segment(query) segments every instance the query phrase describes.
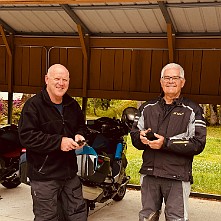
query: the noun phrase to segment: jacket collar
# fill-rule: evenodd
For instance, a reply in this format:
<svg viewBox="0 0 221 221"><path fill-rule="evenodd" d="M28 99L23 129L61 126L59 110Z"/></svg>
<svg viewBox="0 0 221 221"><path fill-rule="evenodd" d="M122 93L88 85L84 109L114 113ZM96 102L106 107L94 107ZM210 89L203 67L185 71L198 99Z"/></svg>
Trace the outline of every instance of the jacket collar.
<svg viewBox="0 0 221 221"><path fill-rule="evenodd" d="M172 105L177 106L177 105L181 105L183 102L183 97L181 96L178 97L180 98L175 98L172 103ZM161 104L163 105L167 104L166 103L163 97L164 97L164 92L162 92L158 99Z"/></svg>
<svg viewBox="0 0 221 221"><path fill-rule="evenodd" d="M42 88L41 92L43 99L48 105L54 105L50 98L48 93L46 89L46 85ZM65 106L66 106L73 102L73 100L66 92L63 97L62 103L64 107Z"/></svg>

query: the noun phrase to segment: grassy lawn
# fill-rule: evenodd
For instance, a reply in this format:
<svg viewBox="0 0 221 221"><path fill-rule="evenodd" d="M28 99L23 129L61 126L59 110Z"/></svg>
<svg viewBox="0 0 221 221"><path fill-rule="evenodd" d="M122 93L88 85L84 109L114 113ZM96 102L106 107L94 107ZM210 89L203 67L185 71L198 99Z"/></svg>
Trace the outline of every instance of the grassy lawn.
<svg viewBox="0 0 221 221"><path fill-rule="evenodd" d="M194 192L207 193L221 195L221 127L207 127L207 141L206 146L204 150L201 154L194 157L193 167L193 171L194 183L192 186L192 191ZM142 152L133 147L131 143L130 136L128 136L128 145L127 156L128 162L127 171L127 175L131 176L130 183L139 185L139 170L141 166L142 160Z"/></svg>

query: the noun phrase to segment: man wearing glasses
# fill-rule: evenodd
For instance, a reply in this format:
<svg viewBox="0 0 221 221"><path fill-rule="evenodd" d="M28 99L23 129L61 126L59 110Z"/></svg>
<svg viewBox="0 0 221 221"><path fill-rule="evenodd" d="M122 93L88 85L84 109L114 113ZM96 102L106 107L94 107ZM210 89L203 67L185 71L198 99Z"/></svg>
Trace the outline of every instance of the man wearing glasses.
<svg viewBox="0 0 221 221"><path fill-rule="evenodd" d="M165 216L167 221L188 221L188 200L190 192L190 185L193 181L192 174L192 165L193 157L203 151L206 141L206 124L203 116L203 112L200 106L189 99L181 96L181 90L185 84L184 71L180 65L173 63L169 63L162 69L161 74L160 82L163 92L159 98L144 103L139 109L140 115L136 117L131 133L132 143L138 149L143 151L143 162L140 170L141 178L141 194L142 208L139 214L139 221L158 221L160 214L163 200L165 203Z"/></svg>

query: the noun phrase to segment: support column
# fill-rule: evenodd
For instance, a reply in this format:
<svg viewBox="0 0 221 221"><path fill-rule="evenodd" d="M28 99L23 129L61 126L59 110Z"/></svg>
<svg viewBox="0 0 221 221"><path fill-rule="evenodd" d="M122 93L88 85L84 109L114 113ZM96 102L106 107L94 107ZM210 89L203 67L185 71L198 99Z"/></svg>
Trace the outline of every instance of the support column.
<svg viewBox="0 0 221 221"><path fill-rule="evenodd" d="M174 56L175 38L175 34L173 34L172 30L172 26L171 24L167 24L167 36L168 42L169 58L169 62L174 62L174 58L175 60Z"/></svg>
<svg viewBox="0 0 221 221"><path fill-rule="evenodd" d="M13 60L12 51L10 45L13 46L13 35L11 34L9 38L10 40L10 44L8 42L4 29L2 25L0 25L0 32L2 36L3 41L6 47L7 52L8 56L7 66L8 71L7 75L8 73L8 124L11 124L12 122L12 117L13 99L13 83L12 79L13 65Z"/></svg>
<svg viewBox="0 0 221 221"><path fill-rule="evenodd" d="M85 119L86 119L86 115L87 99L87 95L88 79L89 61L88 57L89 51L89 35L84 36L81 26L78 24L77 26L80 39L84 61L83 62L83 89L82 98L82 110L84 114Z"/></svg>

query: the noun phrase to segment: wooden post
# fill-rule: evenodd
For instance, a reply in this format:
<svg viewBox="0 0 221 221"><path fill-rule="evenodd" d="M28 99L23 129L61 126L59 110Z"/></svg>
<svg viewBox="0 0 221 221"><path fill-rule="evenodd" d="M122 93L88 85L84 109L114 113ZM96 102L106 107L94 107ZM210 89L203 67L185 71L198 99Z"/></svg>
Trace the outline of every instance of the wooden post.
<svg viewBox="0 0 221 221"><path fill-rule="evenodd" d="M175 34L173 34L172 30L172 26L171 24L167 24L167 34L168 42L169 58L169 62L174 62L174 52L175 38Z"/></svg>
<svg viewBox="0 0 221 221"><path fill-rule="evenodd" d="M88 60L89 42L89 35L88 35L84 37L83 30L82 32L82 27L78 24L77 26L80 39L80 44L81 42L83 56L84 60L83 65L83 82L82 103L82 110L84 114L84 115L86 119L86 113L87 99L87 95L88 77L88 73L89 65Z"/></svg>
<svg viewBox="0 0 221 221"><path fill-rule="evenodd" d="M2 25L0 25L0 32L2 36L3 41L6 47L7 52L8 56L8 60L7 64L8 68L7 71L8 69L8 124L10 124L12 123L12 119L13 101L13 92L12 75L13 66L12 68L13 61L12 56L12 51L10 45L7 40L4 29ZM12 46L13 44L13 35L10 35L10 42Z"/></svg>

